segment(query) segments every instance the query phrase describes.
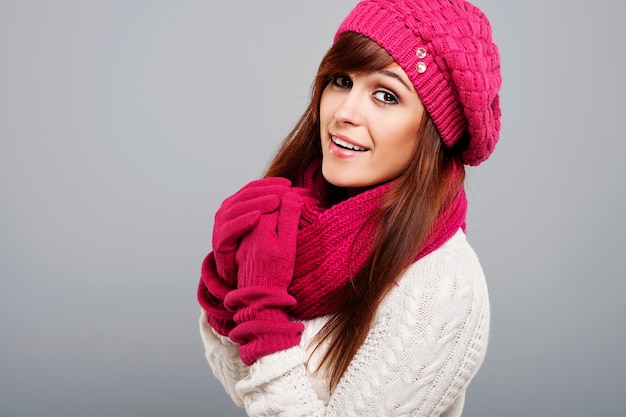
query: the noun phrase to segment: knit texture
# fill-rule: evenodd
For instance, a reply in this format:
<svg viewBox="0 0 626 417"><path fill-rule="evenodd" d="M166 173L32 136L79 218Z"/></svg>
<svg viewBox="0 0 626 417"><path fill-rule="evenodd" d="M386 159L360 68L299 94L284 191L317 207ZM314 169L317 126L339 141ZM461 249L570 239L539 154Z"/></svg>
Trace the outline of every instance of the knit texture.
<svg viewBox="0 0 626 417"><path fill-rule="evenodd" d="M347 293L341 291L365 264L372 251L380 221L376 214L383 201L388 190L394 185L390 182L368 190L328 208L306 204L301 215L293 280L288 290L297 301L297 305L289 312L298 319L308 319L335 311L339 304L345 301ZM450 205L438 217L425 243L414 260L420 259L447 241L460 227L464 229L467 204L465 194L462 188ZM327 185L321 173L319 160L308 168L300 185L311 191L315 199L323 201Z"/></svg>
<svg viewBox="0 0 626 417"><path fill-rule="evenodd" d="M226 295L234 289L225 284L224 280L218 275L215 260L214 253L210 252L205 258L202 264L201 275L197 291L197 298L206 315L209 324L220 334L226 336L232 331L236 324L234 320L234 313L225 307L224 302Z"/></svg>
<svg viewBox="0 0 626 417"><path fill-rule="evenodd" d="M284 241L276 248L259 243L258 248L292 250L295 244L296 253L292 279L288 287L288 294L283 291L276 294L283 304L271 307L284 307L291 317L298 319L309 319L335 311L350 293L344 291L358 271L364 266L371 253L377 234L380 220L377 216L377 211L394 182L382 184L329 207L325 205L329 185L321 175L321 161L317 160L309 166L291 194L302 199L303 203L297 235L292 242ZM432 229L423 246L419 248L415 260L420 259L444 243L460 228L465 228L465 218L467 210L467 200L462 188L446 209L438 216ZM230 316L226 313L219 315L225 295L211 290L226 288L220 283L216 283L204 269L198 289L199 302L207 311L209 319L220 325L219 332L224 335L224 330L233 328L232 320L223 321ZM237 290L227 294L230 300L225 306L234 312L250 304L244 299L250 295ZM270 265L265 265L265 270L271 270L272 274L263 273L266 285L276 285L272 282L278 271ZM248 265L257 268L264 265L264 256L253 256ZM259 214L261 218L277 215L275 212ZM250 319L239 313L240 322ZM249 272L247 276L259 276L258 272ZM254 304L263 303L255 299ZM245 236L244 240L255 236ZM238 269L234 265L230 270Z"/></svg>
<svg viewBox="0 0 626 417"><path fill-rule="evenodd" d="M258 224L252 231L241 238L236 254L236 260L238 268L237 281L237 288L226 295L223 304L230 310L235 311L234 320L238 325L228 334L230 338L239 344L240 355L245 364L250 365L260 357L298 345L303 328L303 324L291 322L287 313L287 307L295 305L297 301L287 293L287 289L292 280L295 260L298 228L303 200L297 192L287 192L281 197L279 210L261 215Z"/></svg>
<svg viewBox="0 0 626 417"><path fill-rule="evenodd" d="M259 359L250 367L244 367L237 353L237 345L225 337L220 336L207 324L203 312L200 324L207 359L215 375L238 406L243 406L250 417L271 415L297 417L311 416L340 417L427 417L457 417L461 415L466 389L482 363L487 347L489 328L489 306L487 289L482 270L475 254L460 229L449 241L411 266L380 305L370 332L334 391L330 393L323 372L315 374L314 370L325 350L324 344L315 353L312 341L326 322L326 316L304 321L305 328L300 345Z"/></svg>
<svg viewBox="0 0 626 417"><path fill-rule="evenodd" d="M241 238L256 227L262 215L274 213L278 209L282 195L291 191L291 182L284 178L265 178L260 180L251 181L234 194L223 201L215 216L212 241L217 276L222 279L225 285L233 288L237 286L237 269L235 259L235 254Z"/></svg>
<svg viewBox="0 0 626 417"><path fill-rule="evenodd" d="M373 40L387 51L407 74L433 121L445 145L450 148L461 141L463 163L476 166L489 157L498 141L501 124L500 102L498 93L501 87L500 58L497 46L493 43L491 26L487 18L478 8L464 0L363 0L356 6L339 27L335 39L347 31L359 33Z"/></svg>

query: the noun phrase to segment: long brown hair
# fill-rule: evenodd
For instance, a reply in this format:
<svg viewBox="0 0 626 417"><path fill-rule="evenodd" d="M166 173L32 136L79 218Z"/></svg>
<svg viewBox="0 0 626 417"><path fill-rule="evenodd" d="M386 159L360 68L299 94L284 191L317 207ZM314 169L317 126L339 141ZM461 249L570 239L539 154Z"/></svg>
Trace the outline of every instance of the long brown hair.
<svg viewBox="0 0 626 417"><path fill-rule="evenodd" d="M464 178L463 165L459 161L456 150L445 149L430 116L425 112L419 128L414 154L406 170L397 178L376 215L381 221L375 243L367 262L344 290L349 292L348 300L331 317L317 337L317 342L328 341L329 347L320 365L329 379L329 389L335 388L359 348L365 340L373 322L377 308L405 269L415 258L430 232L437 217L462 185ZM322 157L319 118L319 109L322 92L334 76L351 72L364 72L377 71L394 63L393 59L384 49L362 35L350 32L341 35L322 60L312 87L311 102L299 121L285 140L266 172L267 177L286 177L295 182L311 162Z"/></svg>

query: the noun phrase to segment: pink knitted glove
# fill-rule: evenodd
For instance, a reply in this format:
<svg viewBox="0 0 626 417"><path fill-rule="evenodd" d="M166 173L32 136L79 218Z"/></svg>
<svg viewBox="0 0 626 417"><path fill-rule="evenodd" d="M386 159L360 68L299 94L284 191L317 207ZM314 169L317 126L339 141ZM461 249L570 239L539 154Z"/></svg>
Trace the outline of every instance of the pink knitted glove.
<svg viewBox="0 0 626 417"><path fill-rule="evenodd" d="M224 281L218 276L216 268L214 255L211 251L203 261L200 281L198 287L197 295L199 303L206 313L207 321L218 333L226 337L235 326L234 317L234 312L227 310L224 306L223 301L227 293L233 289L225 285Z"/></svg>
<svg viewBox="0 0 626 417"><path fill-rule="evenodd" d="M225 304L228 309L236 312L234 318L237 325L229 334L230 339L240 344L239 350L242 361L247 365L251 365L257 358L298 345L304 327L302 323L291 322L286 312L287 308L295 305L296 300L286 291L292 279L296 250L296 241L302 201L302 196L295 191L285 194L281 199L279 210L262 216L256 228L243 238L236 255L238 267L238 288L226 294Z"/></svg>
<svg viewBox="0 0 626 417"><path fill-rule="evenodd" d="M266 178L251 182L234 194L226 199L216 213L215 217L212 242L217 273L224 281L226 285L236 287L237 277L237 269L235 261L235 254L240 239L257 225L262 214L271 213L278 209L281 196L291 189L291 182L284 178Z"/></svg>

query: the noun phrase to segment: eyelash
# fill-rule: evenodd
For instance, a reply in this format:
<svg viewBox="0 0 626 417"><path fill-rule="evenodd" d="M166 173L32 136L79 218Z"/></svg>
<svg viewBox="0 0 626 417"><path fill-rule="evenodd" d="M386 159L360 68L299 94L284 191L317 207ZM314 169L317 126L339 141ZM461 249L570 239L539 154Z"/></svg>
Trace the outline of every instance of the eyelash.
<svg viewBox="0 0 626 417"><path fill-rule="evenodd" d="M351 88L352 86L352 81L348 76L342 75L336 75L338 76L334 76L331 80L331 83L336 86L342 88ZM351 83L350 84L349 86L342 83L345 82L343 81Z"/></svg>
<svg viewBox="0 0 626 417"><path fill-rule="evenodd" d="M395 94L389 91L383 90L379 90L374 93L374 99L384 105L391 105L398 104L399 100ZM339 88L346 89L350 89L353 85L352 81L349 76L343 75L338 75L331 78L331 83L335 86ZM381 98L376 97L381 94L384 96Z"/></svg>
<svg viewBox="0 0 626 417"><path fill-rule="evenodd" d="M392 93L387 91L381 90L382 91L378 91L374 94L375 98L385 105L390 105L396 104L400 103L396 96ZM382 94L384 98L389 98L392 100L390 101L383 99L376 98L376 94L377 96L378 94Z"/></svg>

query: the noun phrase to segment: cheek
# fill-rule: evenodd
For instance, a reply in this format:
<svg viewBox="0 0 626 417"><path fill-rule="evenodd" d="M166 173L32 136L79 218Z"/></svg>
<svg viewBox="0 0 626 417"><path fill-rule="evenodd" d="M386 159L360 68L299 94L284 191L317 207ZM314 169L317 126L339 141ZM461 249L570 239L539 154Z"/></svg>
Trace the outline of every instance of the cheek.
<svg viewBox="0 0 626 417"><path fill-rule="evenodd" d="M320 125L322 126L328 122L333 114L334 114L332 96L331 98L325 89L321 96L320 100L319 111Z"/></svg>
<svg viewBox="0 0 626 417"><path fill-rule="evenodd" d="M399 147L395 147L395 149L391 149L388 155L390 164L389 165L391 169L394 173L394 175L398 175L406 169L410 162L414 152L414 143L404 142Z"/></svg>
<svg viewBox="0 0 626 417"><path fill-rule="evenodd" d="M386 154L393 171L398 174L402 172L409 164L414 154L418 139L418 127L410 125L403 129L394 132L394 135L388 137L393 140L388 141L386 145Z"/></svg>

